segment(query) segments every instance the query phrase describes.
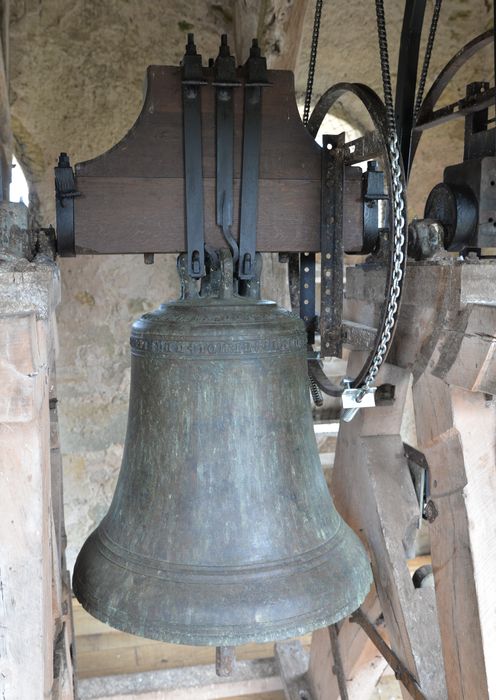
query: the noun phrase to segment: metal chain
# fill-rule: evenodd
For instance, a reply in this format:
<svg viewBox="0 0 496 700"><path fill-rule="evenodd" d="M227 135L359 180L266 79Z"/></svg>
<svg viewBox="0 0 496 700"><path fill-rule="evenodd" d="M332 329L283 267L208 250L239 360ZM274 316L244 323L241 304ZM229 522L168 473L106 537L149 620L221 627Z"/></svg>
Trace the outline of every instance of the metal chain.
<svg viewBox="0 0 496 700"><path fill-rule="evenodd" d="M376 16L380 57L381 72L387 117L389 131L396 133L396 126L390 70L385 16L383 0L376 0Z"/></svg>
<svg viewBox="0 0 496 700"><path fill-rule="evenodd" d="M388 146L392 179L392 187L391 200L393 216L393 266L391 283L388 293L386 312L386 319L379 343L367 374L361 387L361 391L357 400L361 400L376 378L379 370L387 354L396 322L402 288L405 239L405 196L398 139L396 129L387 40L384 6L383 0L376 0L376 10L381 69L388 124Z"/></svg>
<svg viewBox="0 0 496 700"><path fill-rule="evenodd" d="M324 403L323 396L321 391L314 378L309 373L309 381L310 393L314 404L318 407L322 407Z"/></svg>
<svg viewBox="0 0 496 700"><path fill-rule="evenodd" d="M434 5L433 14L430 27L428 39L426 46L421 74L414 109L414 123L416 122L422 103L428 72L432 51L435 39L438 22L442 4L442 0L436 0Z"/></svg>
<svg viewBox="0 0 496 700"><path fill-rule="evenodd" d="M308 126L315 73L319 38L320 26L322 12L323 0L316 0L312 38L307 80L304 106L303 123L305 127ZM309 383L311 396L314 403L318 408L324 405L323 396L321 390L309 372Z"/></svg>
<svg viewBox="0 0 496 700"><path fill-rule="evenodd" d="M322 10L323 0L316 0L313 31L308 71L307 82L304 105L303 120L304 126L307 126L309 119L315 72L319 37L320 25Z"/></svg>

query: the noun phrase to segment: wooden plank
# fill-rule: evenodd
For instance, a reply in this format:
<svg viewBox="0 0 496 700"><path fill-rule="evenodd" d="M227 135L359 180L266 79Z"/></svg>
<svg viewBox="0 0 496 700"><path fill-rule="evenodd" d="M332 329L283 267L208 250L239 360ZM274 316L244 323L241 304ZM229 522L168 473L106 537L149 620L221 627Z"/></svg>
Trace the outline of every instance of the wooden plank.
<svg viewBox="0 0 496 700"><path fill-rule="evenodd" d="M76 634L76 641L78 672L80 678L85 678L135 672L139 672L215 663L215 647L178 645L150 640L114 630L91 616L74 599L74 622ZM273 643L259 644L253 643L237 647L236 652L237 658L241 660L251 660L274 657ZM299 639L305 648L309 648L311 636L307 635Z"/></svg>
<svg viewBox="0 0 496 700"><path fill-rule="evenodd" d="M79 685L79 700L130 700L138 697L143 700L213 700L238 696L247 696L260 693L270 693L282 690L282 684L273 660L259 660L255 661L239 661L235 675L231 677L216 677L214 665L204 666L194 666L134 674L104 677L82 680Z"/></svg>
<svg viewBox="0 0 496 700"><path fill-rule="evenodd" d="M147 71L148 85L144 106L136 123L124 138L106 153L76 166L76 188L82 195L74 199L76 247L79 253L179 252L184 249L184 188L180 68L152 65ZM270 86L263 93L262 138L261 146L258 249L262 251L318 250L320 184L320 148L308 134L303 126L296 106L293 74L288 71L269 71ZM205 233L207 243L218 246L222 241L217 230L214 213L215 191L215 145L214 90L210 86L202 91L203 151L206 226ZM238 212L241 160L243 89L234 92L235 120L235 191L234 212ZM356 221L361 211L354 187L350 185L345 220ZM303 13L303 1L293 7L295 13Z"/></svg>
<svg viewBox="0 0 496 700"><path fill-rule="evenodd" d="M227 700L285 700L284 692L280 691L273 691L275 692L262 693L258 693L254 695L239 695L235 697L231 697Z"/></svg>
<svg viewBox="0 0 496 700"><path fill-rule="evenodd" d="M133 672L139 673L147 671L184 667L195 665L213 665L215 661L215 649L210 647L187 647L156 642L130 644L128 640L118 634L110 641L106 634L104 638L97 641L93 638L77 638L76 643L77 652L78 674L80 678L84 678ZM250 660L260 658L269 658L273 656L273 643L256 648L248 644L248 648L237 648L237 658L241 660ZM92 644L96 644L94 649L90 650Z"/></svg>
<svg viewBox="0 0 496 700"><path fill-rule="evenodd" d="M276 0L272 5L271 9L276 16L276 21L272 23L271 27L273 32L277 34L275 43L277 43L280 52L270 57L270 67L274 69L284 69L295 71L297 66L302 39L305 15L308 8L314 5L308 0L293 0L289 3L288 0ZM265 38L270 40L270 36ZM270 33L270 27L267 32Z"/></svg>
<svg viewBox="0 0 496 700"><path fill-rule="evenodd" d="M77 636L78 660L84 659L84 655L93 654L98 655L111 653L120 654L126 649L132 649L133 653L143 657L154 656L159 660L156 668L195 665L215 662L215 647L178 645L141 638L133 635L117 631L105 632L105 633ZM266 643L252 643L236 647L236 657L243 659L269 658L273 656L273 642ZM302 638L305 647L310 645L310 634ZM98 673L92 675L107 675Z"/></svg>
<svg viewBox="0 0 496 700"><path fill-rule="evenodd" d="M178 252L185 249L184 218L184 184L182 178L141 178L116 176L101 178L82 176L78 178L78 187L83 195L75 200L75 226L77 252L84 254L103 254L155 252L160 253ZM275 250L319 250L319 214L320 182L301 180L265 180L260 180L257 249L263 252ZM205 207L205 234L207 243L218 247L224 243L215 221L215 179L204 178ZM234 206L234 231L238 222L238 207ZM239 178L235 183L235 202L239 196Z"/></svg>
<svg viewBox="0 0 496 700"><path fill-rule="evenodd" d="M0 381L2 388L0 404L0 530L2 537L0 552L0 698L48 698L52 684L53 635L51 586L52 582L52 561L50 549L50 467L48 387L48 364L49 330L46 323L38 322L34 313L0 317Z"/></svg>
<svg viewBox="0 0 496 700"><path fill-rule="evenodd" d="M309 655L298 640L293 640L289 641L279 642L275 644L275 656L278 670L283 684L286 700L311 700L311 694L309 681L307 675L309 660Z"/></svg>
<svg viewBox="0 0 496 700"><path fill-rule="evenodd" d="M95 158L75 165L79 184L79 177L183 178L182 92L180 68L169 66L150 66L147 70L147 89L142 111L134 125L123 139L106 152ZM263 91L260 179L305 180L320 181L320 148L308 134L302 124L295 98L294 77L291 71L268 71L270 86ZM210 85L202 89L202 129L204 178L215 178L215 90ZM243 112L243 90L234 90L235 146L234 176L240 178Z"/></svg>
<svg viewBox="0 0 496 700"><path fill-rule="evenodd" d="M260 27L263 25L261 13L261 10L265 9L265 3L260 0L243 0L243 2L235 2L232 7L233 13L234 49L237 65L242 65L248 57L253 38L259 38ZM286 66L284 67L293 70L293 66Z"/></svg>
<svg viewBox="0 0 496 700"><path fill-rule="evenodd" d="M434 591L430 589L414 589L407 563L413 545L418 517L418 505L404 455L400 434L403 412L410 381L410 373L387 364L381 370L377 383L393 383L396 388L394 405L361 410L351 423L341 424L331 485L335 504L341 514L365 542L371 556L375 583L392 648L419 682L428 698L446 700L446 693L435 607ZM349 374L353 375L354 366L363 359L351 356Z"/></svg>
<svg viewBox="0 0 496 700"><path fill-rule="evenodd" d="M441 262L409 263L399 324L390 358L400 366L412 369L415 379L413 390L418 441L429 463L435 519L430 527L433 569L448 693L450 698L486 698L496 693L496 668L489 661L496 643L494 617L496 606L494 587L487 582L494 580L494 539L496 530L495 437L494 403L483 392L494 395L496 388L496 351L494 282L496 269L495 260L462 263L452 258ZM352 297L349 311L354 321L373 323L383 296L383 283L378 272L363 268L347 270L348 294Z"/></svg>
<svg viewBox="0 0 496 700"><path fill-rule="evenodd" d="M411 369L416 379L432 364L430 372L448 383L467 389L490 393L496 392L496 297L492 295L496 273L496 261L491 260L465 264L451 258L438 264L431 261L408 264L399 322L389 360L401 367ZM354 322L375 326L384 297L384 271L367 265L347 268L347 285L344 317Z"/></svg>
<svg viewBox="0 0 496 700"><path fill-rule="evenodd" d="M430 528L433 568L449 697L486 699L496 694L496 669L491 661L496 642L496 627L495 623L496 593L494 586L496 567L494 552L496 544L496 403L487 401L485 395L452 387L426 372L413 387L419 441L429 466L432 499L436 516Z"/></svg>
<svg viewBox="0 0 496 700"><path fill-rule="evenodd" d="M477 262L463 265L461 273L461 280L460 301L462 305L473 304L479 304L494 305L496 298L496 276L494 275L495 261L489 258ZM496 255L496 249L493 249L487 253L491 255Z"/></svg>
<svg viewBox="0 0 496 700"><path fill-rule="evenodd" d="M465 388L474 391L496 394L496 297L494 306L470 305L466 314L460 314L461 323L451 333L447 333L443 349L443 355L440 359L435 371L436 376L444 379L447 384Z"/></svg>
<svg viewBox="0 0 496 700"><path fill-rule="evenodd" d="M389 356L389 361L401 367L412 370L414 376L419 376L425 369L444 328L456 320L456 316L449 312L452 307L451 299L459 293L460 286L461 266L452 261L448 261L442 266L435 266L430 263L408 263L402 302L394 343ZM376 327L385 295L385 268L364 265L347 268L345 305L344 311L346 319Z"/></svg>

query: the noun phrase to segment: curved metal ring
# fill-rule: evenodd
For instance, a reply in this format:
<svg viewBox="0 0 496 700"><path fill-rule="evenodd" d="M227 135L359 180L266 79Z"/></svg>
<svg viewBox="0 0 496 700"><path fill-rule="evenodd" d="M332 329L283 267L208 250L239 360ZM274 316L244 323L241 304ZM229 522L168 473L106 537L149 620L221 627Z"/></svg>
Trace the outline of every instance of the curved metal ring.
<svg viewBox="0 0 496 700"><path fill-rule="evenodd" d="M381 99L372 89L365 85L357 83L338 83L327 90L322 96L314 108L307 127L310 134L315 138L326 115L338 99L346 93L352 93L361 101L371 118L383 146L384 156L384 169L387 180L390 206L392 210L391 195L393 188L391 166L389 158L388 141L388 129L386 109ZM359 388L363 383L379 346L381 337L387 320L387 303L382 310L373 349L357 376L350 384L350 388ZM309 371L315 382L324 393L334 396L340 396L344 389L331 383L316 360L310 360L309 365ZM385 292L385 299L387 300L392 283L393 276L394 248L392 235L389 240L390 247ZM406 256L407 236L405 236L404 266L406 267Z"/></svg>
<svg viewBox="0 0 496 700"><path fill-rule="evenodd" d="M454 55L441 71L438 75L424 99L418 114L417 121L420 123L427 120L448 84L465 63L480 50L493 41L493 29L490 29L476 37L469 42L459 51ZM410 163L412 163L423 132L414 128L412 137Z"/></svg>

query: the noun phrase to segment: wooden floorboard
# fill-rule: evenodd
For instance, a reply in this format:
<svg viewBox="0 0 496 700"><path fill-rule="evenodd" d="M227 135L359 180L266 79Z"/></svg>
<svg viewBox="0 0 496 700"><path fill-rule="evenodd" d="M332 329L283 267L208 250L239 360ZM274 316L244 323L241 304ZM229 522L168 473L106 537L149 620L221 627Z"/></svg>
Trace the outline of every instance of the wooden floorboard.
<svg viewBox="0 0 496 700"><path fill-rule="evenodd" d="M285 700L285 696L283 691L273 691L275 692L260 693L260 694L231 697L225 700Z"/></svg>
<svg viewBox="0 0 496 700"><path fill-rule="evenodd" d="M206 646L191 646L170 644L146 639L133 635L117 631L95 619L85 611L77 601L73 599L74 621L76 640L76 658L79 678L87 678L183 667L206 664L213 664L215 660L215 648ZM273 657L273 642L264 644L248 644L237 647L236 654L238 659L247 660ZM311 636L307 635L300 638L303 645L309 649Z"/></svg>

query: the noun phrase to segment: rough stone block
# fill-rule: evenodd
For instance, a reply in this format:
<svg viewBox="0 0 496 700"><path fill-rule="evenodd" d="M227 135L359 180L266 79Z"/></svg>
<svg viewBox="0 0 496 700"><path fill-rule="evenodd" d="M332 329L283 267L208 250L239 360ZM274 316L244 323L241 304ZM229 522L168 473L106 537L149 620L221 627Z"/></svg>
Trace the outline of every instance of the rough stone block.
<svg viewBox="0 0 496 700"><path fill-rule="evenodd" d="M46 361L43 355L43 349L38 346L36 322L34 313L28 313L9 316L0 316L0 384L2 388L0 395L0 423L8 423L29 422L36 417L40 409L45 392L43 384L44 378L42 368Z"/></svg>
<svg viewBox="0 0 496 700"><path fill-rule="evenodd" d="M5 257L5 255L31 259L33 248L33 235L28 229L28 209L23 203L5 202L0 202L0 255Z"/></svg>

